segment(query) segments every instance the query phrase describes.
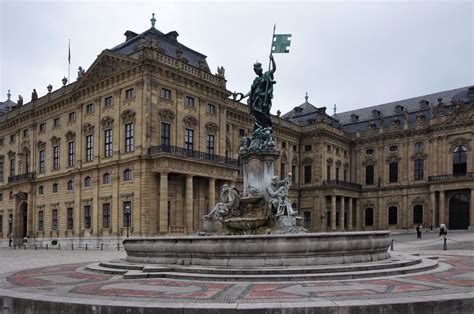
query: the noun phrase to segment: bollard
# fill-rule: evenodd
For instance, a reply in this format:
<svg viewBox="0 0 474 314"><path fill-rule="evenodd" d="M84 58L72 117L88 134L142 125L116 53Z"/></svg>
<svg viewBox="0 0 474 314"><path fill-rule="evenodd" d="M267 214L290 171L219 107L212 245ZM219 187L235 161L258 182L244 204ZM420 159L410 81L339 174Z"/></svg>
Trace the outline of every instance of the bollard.
<svg viewBox="0 0 474 314"><path fill-rule="evenodd" d="M117 243L117 250L120 251L120 245L121 244Z"/></svg>
<svg viewBox="0 0 474 314"><path fill-rule="evenodd" d="M74 246L72 242L71 245L71 250L74 250Z"/></svg>
<svg viewBox="0 0 474 314"><path fill-rule="evenodd" d="M34 249L37 250L37 244L35 242Z"/></svg>
<svg viewBox="0 0 474 314"><path fill-rule="evenodd" d="M446 251L447 249L447 239L445 236L444 239L443 250Z"/></svg>
<svg viewBox="0 0 474 314"><path fill-rule="evenodd" d="M24 244L24 248L26 251L26 244Z"/></svg>
<svg viewBox="0 0 474 314"><path fill-rule="evenodd" d="M46 244L46 250L50 249L48 248L48 244Z"/></svg>
<svg viewBox="0 0 474 314"><path fill-rule="evenodd" d="M394 239L391 240L390 251L392 251L394 250Z"/></svg>
<svg viewBox="0 0 474 314"><path fill-rule="evenodd" d="M61 246L59 242L58 246L58 250L61 250Z"/></svg>
<svg viewBox="0 0 474 314"><path fill-rule="evenodd" d="M101 243L101 251L103 251L103 243Z"/></svg>
<svg viewBox="0 0 474 314"><path fill-rule="evenodd" d="M85 247L86 252L88 249L88 244L86 242Z"/></svg>

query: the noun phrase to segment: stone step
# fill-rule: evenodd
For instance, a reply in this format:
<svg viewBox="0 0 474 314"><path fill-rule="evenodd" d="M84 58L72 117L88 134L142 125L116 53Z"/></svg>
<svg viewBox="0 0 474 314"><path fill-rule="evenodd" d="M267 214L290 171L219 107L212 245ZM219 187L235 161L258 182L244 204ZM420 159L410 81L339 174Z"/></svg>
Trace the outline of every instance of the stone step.
<svg viewBox="0 0 474 314"><path fill-rule="evenodd" d="M108 274L114 274L123 275L125 274L130 270L126 269L121 269L110 267L105 266L105 267L101 265L103 263L94 263L86 266L86 269L91 271Z"/></svg>
<svg viewBox="0 0 474 314"><path fill-rule="evenodd" d="M434 269L438 266L438 262L430 259L424 259L419 263L403 267L347 272L317 273L285 273L283 269L281 273L265 274L247 274L235 273L217 274L201 273L191 272L189 267L186 273L184 268L179 271L147 272L136 270L131 270L124 274L124 278L130 279L147 278L163 278L187 280L208 281L254 281L263 282L267 281L271 282L276 281L312 281L356 279L378 277L382 277L422 272Z"/></svg>

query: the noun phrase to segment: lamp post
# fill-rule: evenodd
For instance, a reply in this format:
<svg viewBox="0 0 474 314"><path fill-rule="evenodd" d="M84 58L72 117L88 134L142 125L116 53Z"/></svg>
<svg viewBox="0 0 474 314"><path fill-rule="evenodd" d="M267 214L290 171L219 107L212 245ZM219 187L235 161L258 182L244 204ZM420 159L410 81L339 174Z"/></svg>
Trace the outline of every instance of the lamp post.
<svg viewBox="0 0 474 314"><path fill-rule="evenodd" d="M129 238L129 234L130 222L131 224L130 220L131 216L130 218L131 212L130 213L131 208L129 207L131 207L129 203L126 203L125 206L125 211L127 226L127 233L126 237Z"/></svg>

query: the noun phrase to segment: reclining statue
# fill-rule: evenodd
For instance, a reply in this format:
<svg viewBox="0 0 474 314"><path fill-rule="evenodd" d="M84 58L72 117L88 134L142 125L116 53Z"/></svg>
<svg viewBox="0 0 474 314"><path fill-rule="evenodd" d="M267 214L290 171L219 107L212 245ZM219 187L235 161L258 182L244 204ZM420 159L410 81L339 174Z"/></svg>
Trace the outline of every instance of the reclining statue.
<svg viewBox="0 0 474 314"><path fill-rule="evenodd" d="M224 184L222 187L222 191L220 197L220 201L208 215L204 216L205 219L212 220L222 220L230 214L234 214L239 210L240 200L240 195L238 191L235 187Z"/></svg>

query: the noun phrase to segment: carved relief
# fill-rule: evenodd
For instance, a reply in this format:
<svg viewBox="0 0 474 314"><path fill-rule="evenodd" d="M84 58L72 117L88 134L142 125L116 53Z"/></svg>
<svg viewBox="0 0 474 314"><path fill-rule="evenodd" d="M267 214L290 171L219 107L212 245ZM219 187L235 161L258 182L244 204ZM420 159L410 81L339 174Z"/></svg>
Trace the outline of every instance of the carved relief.
<svg viewBox="0 0 474 314"><path fill-rule="evenodd" d="M191 116L187 115L189 116L184 117L183 120L184 123L186 128L194 128L198 125L198 121L195 117Z"/></svg>
<svg viewBox="0 0 474 314"><path fill-rule="evenodd" d="M307 157L303 159L302 164L311 164L313 163L313 159L312 159L308 157Z"/></svg>
<svg viewBox="0 0 474 314"><path fill-rule="evenodd" d="M104 129L108 129L113 127L114 119L108 115L101 120L101 124Z"/></svg>
<svg viewBox="0 0 474 314"><path fill-rule="evenodd" d="M93 125L89 123L85 123L82 128L83 129L83 133L87 135L94 133L94 125Z"/></svg>
<svg viewBox="0 0 474 314"><path fill-rule="evenodd" d="M425 198L423 198L419 196L418 196L411 200L412 205L418 205L416 204L425 205L426 203L426 202Z"/></svg>
<svg viewBox="0 0 474 314"><path fill-rule="evenodd" d="M366 156L365 160L361 163L365 166L370 165L376 165L377 161L372 157L374 156Z"/></svg>
<svg viewBox="0 0 474 314"><path fill-rule="evenodd" d="M68 141L76 139L75 138L75 132L74 132L70 130L65 134L65 136Z"/></svg>
<svg viewBox="0 0 474 314"><path fill-rule="evenodd" d="M450 151L453 152L455 148L462 145L463 146L469 151L471 151L471 147L470 143L471 139L460 137L449 142L450 146Z"/></svg>
<svg viewBox="0 0 474 314"><path fill-rule="evenodd" d="M328 159L327 157L327 164L332 164L333 162L333 158L329 157Z"/></svg>
<svg viewBox="0 0 474 314"><path fill-rule="evenodd" d="M402 158L397 155L399 154L393 154L388 157L387 157L385 161L387 162L385 163L390 163L399 162L401 159Z"/></svg>
<svg viewBox="0 0 474 314"><path fill-rule="evenodd" d="M136 80L135 85L137 89L142 89L144 85L144 80L142 79L137 81Z"/></svg>
<svg viewBox="0 0 474 314"><path fill-rule="evenodd" d="M46 143L42 141L38 141L37 144L38 149L44 149L46 144Z"/></svg>
<svg viewBox="0 0 474 314"><path fill-rule="evenodd" d="M173 122L175 118L175 114L172 110L166 109L161 109L159 112L159 114L162 120L168 122Z"/></svg>
<svg viewBox="0 0 474 314"><path fill-rule="evenodd" d="M124 123L135 122L135 111L128 109L123 112L122 112L121 116Z"/></svg>
<svg viewBox="0 0 474 314"><path fill-rule="evenodd" d="M343 163L339 160L338 159L335 163L336 167L340 167L342 164Z"/></svg>
<svg viewBox="0 0 474 314"><path fill-rule="evenodd" d="M8 154L9 158L11 159L15 158L16 154L16 153L10 150L9 149Z"/></svg>
<svg viewBox="0 0 474 314"><path fill-rule="evenodd" d="M207 132L211 134L216 134L218 130L218 125L212 122L207 122L209 123L206 123L205 127Z"/></svg>
<svg viewBox="0 0 474 314"><path fill-rule="evenodd" d="M53 136L53 138L52 136L50 140L52 144L53 145L59 145L60 141L60 138L55 136Z"/></svg>

